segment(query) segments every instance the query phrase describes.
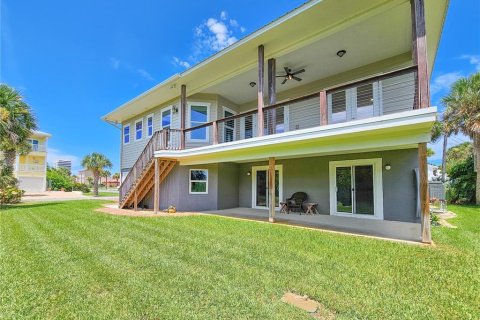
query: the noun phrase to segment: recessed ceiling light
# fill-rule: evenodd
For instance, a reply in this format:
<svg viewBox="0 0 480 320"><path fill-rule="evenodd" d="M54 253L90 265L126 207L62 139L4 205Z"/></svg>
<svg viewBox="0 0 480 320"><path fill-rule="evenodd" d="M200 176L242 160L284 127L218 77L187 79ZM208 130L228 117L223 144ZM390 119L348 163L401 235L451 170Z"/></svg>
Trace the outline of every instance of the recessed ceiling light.
<svg viewBox="0 0 480 320"><path fill-rule="evenodd" d="M344 56L346 54L346 50L342 49L343 50L340 50L336 53L339 58L340 56L340 58Z"/></svg>
<svg viewBox="0 0 480 320"><path fill-rule="evenodd" d="M249 83L249 85L253 88L256 84L256 83L252 81L252 82Z"/></svg>

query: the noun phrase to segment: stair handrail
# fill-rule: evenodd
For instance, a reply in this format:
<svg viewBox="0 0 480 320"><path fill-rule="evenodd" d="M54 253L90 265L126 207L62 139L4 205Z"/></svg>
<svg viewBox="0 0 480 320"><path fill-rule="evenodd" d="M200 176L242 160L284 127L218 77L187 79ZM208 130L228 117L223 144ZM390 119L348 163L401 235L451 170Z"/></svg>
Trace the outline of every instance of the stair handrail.
<svg viewBox="0 0 480 320"><path fill-rule="evenodd" d="M139 175L143 172L148 163L151 161L154 156L154 152L163 147L160 144L161 132L162 130L155 132L152 136L139 156L136 161L132 168L129 172L126 177L121 184L119 190L119 200L120 204L123 201L125 196L137 179Z"/></svg>

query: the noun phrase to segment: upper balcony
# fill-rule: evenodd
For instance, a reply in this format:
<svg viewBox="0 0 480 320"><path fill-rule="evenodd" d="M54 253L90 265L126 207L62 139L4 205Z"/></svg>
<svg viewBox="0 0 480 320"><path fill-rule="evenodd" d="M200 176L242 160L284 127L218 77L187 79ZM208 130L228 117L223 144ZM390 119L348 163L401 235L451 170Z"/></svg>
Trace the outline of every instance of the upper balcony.
<svg viewBox="0 0 480 320"><path fill-rule="evenodd" d="M436 113L434 107L420 110L417 95L416 74L417 68L413 66L375 76L341 84L295 98L286 100L264 107L261 116L264 120L259 122L257 109L233 115L182 130L178 129L165 129L160 131L155 146L156 155L160 157L172 157L180 159L186 157L201 157L204 161L209 155L219 161L218 154L230 150L239 153L241 149L250 154L242 157L253 157L256 151L276 148L275 153L291 154L294 149L298 154L319 153L322 146L327 148L331 152L339 149L342 137L349 141L356 141L356 146L365 148L364 143L379 147L378 140L389 138L397 140L385 142L383 146L396 147L414 145L415 143L427 141L431 125L435 118ZM310 143L309 150L299 148ZM350 146L346 151L352 152L356 147ZM257 127L263 122L261 130ZM333 143L337 149L330 147Z"/></svg>
<svg viewBox="0 0 480 320"><path fill-rule="evenodd" d="M37 140L36 144L35 142L31 142L31 152L46 152L46 145L44 144L40 144Z"/></svg>

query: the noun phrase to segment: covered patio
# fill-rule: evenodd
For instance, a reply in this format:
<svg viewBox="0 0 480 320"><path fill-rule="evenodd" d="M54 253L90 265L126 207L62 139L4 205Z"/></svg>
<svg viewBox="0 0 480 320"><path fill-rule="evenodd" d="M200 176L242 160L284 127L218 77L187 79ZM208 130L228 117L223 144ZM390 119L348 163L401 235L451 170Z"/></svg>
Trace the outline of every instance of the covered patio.
<svg viewBox="0 0 480 320"><path fill-rule="evenodd" d="M285 224L348 233L399 240L417 242L421 242L421 227L420 223L416 223L384 220L353 218L355 217L344 217L321 214L310 215L296 212L287 214L276 212L275 217L275 223ZM269 211L265 209L240 208L208 211L202 212L209 214L222 216L262 221L269 222Z"/></svg>

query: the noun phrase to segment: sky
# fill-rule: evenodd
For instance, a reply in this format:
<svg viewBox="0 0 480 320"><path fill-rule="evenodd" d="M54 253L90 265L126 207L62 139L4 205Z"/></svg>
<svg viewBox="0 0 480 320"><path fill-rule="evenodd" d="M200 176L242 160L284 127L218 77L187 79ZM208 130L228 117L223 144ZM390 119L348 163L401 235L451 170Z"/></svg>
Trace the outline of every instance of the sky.
<svg viewBox="0 0 480 320"><path fill-rule="evenodd" d="M261 27L303 3L303 0L235 1L207 1L101 0L68 1L60 0L0 0L0 81L18 89L32 107L39 123L40 130L51 133L52 137L48 144L48 161L53 164L57 159L72 160L74 174L81 168L80 164L82 157L94 151L104 153L114 164L112 172L119 172L120 130L102 121L100 117L174 74L182 71ZM432 104L442 109L440 101L455 80L480 70L480 0L451 0L444 29L431 80ZM431 146L437 152L429 161L437 164L441 158L441 142ZM450 146L469 139L460 135L450 139Z"/></svg>

